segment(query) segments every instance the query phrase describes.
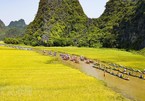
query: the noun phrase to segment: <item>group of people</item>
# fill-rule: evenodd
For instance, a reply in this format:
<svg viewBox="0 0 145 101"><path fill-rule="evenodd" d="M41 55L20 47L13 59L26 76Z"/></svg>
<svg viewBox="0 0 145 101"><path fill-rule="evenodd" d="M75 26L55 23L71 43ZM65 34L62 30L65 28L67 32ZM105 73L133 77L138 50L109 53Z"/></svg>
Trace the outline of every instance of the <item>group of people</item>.
<svg viewBox="0 0 145 101"><path fill-rule="evenodd" d="M64 60L69 60L71 58L69 54L62 54L61 52L60 57Z"/></svg>
<svg viewBox="0 0 145 101"><path fill-rule="evenodd" d="M145 69L142 71L132 69L126 68L122 66L115 64L109 64L109 68L102 66L100 66L99 62L98 64L100 68L98 69L104 70L104 73L107 72L113 75L115 75L121 78L124 78L124 75L126 75L138 77L142 79L144 79L145 71ZM75 55L72 55L60 53L60 57L64 60L68 60L72 61L76 63L79 63L79 61L83 61L87 64L94 63L94 61L86 58L87 57L81 56L79 57ZM32 48L23 47L21 46L5 45L1 44L1 46L5 46L21 50L32 50ZM57 56L57 52L55 52L43 50L43 54L49 54L47 55ZM116 74L112 71L118 71L117 74ZM104 75L105 77L105 74ZM140 75L137 75L138 74Z"/></svg>
<svg viewBox="0 0 145 101"><path fill-rule="evenodd" d="M108 64L111 66L107 66L100 64L102 63L97 63L99 68L100 69L104 71L104 75L105 77L105 72L110 73L110 74L126 80L129 80L129 77L127 76L132 76L136 74L134 73L133 75L133 71L130 69L114 64L110 64L112 65ZM94 61L86 58L87 57L81 56L72 55L64 53L61 53L59 54L62 59L66 61L69 60L75 63L80 63L80 61L83 61L87 64L94 63ZM139 73L141 74L135 77L138 77L142 79L144 79L145 69L144 71ZM48 51L48 55L56 56L57 54L57 52ZM43 52L46 53L46 51Z"/></svg>
<svg viewBox="0 0 145 101"><path fill-rule="evenodd" d="M43 50L43 54L46 55L57 56L57 52L55 52Z"/></svg>
<svg viewBox="0 0 145 101"><path fill-rule="evenodd" d="M79 61L83 61L87 64L94 63L94 61L86 58L87 57L81 56L71 55L67 54L63 54L61 53L60 55L63 60L69 60L76 63L79 63Z"/></svg>
<svg viewBox="0 0 145 101"><path fill-rule="evenodd" d="M122 66L118 66L116 67L115 67L118 71L124 74L126 74L130 76L138 77L142 79L144 79L145 71L144 69L144 71L136 70L128 68ZM122 69L123 69L123 70L122 71Z"/></svg>
<svg viewBox="0 0 145 101"><path fill-rule="evenodd" d="M62 54L61 52L60 57L64 60L68 60L72 61L76 63L79 63L79 60L77 56L73 55L72 56L68 54Z"/></svg>
<svg viewBox="0 0 145 101"><path fill-rule="evenodd" d="M112 75L116 76L120 78L122 78L126 80L129 80L129 76L132 76L137 77L143 79L144 79L145 71L145 70L141 72L140 70L136 71L138 70L134 71L136 70L132 71L134 70L126 68L119 66L114 65L108 66L106 66L102 64L100 66L100 63L97 63L95 67L96 68L97 67L99 69L103 70L105 74L105 72L106 72Z"/></svg>
<svg viewBox="0 0 145 101"><path fill-rule="evenodd" d="M128 75L125 75L126 70L125 69L123 74L123 72L116 71L114 70L110 67L106 66L106 65L99 62L98 62L94 65L97 65L93 67L101 70L105 73L103 74L105 78L106 77L106 73L108 73L114 76L116 76L123 79L128 80L129 80L129 79Z"/></svg>
<svg viewBox="0 0 145 101"><path fill-rule="evenodd" d="M94 61L86 58L87 57L81 56L80 57L80 61L85 61L86 64L94 63Z"/></svg>

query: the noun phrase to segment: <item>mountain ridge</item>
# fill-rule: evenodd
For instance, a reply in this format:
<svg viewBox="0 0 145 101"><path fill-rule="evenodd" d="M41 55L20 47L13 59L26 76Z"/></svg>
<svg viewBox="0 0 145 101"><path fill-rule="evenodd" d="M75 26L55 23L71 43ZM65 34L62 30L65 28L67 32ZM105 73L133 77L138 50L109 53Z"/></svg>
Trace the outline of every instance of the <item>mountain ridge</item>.
<svg viewBox="0 0 145 101"><path fill-rule="evenodd" d="M3 21L0 19L0 34L4 34L5 30L5 26L6 27Z"/></svg>
<svg viewBox="0 0 145 101"><path fill-rule="evenodd" d="M17 21L11 21L9 25L7 26L6 27L4 23L1 22L3 21L0 21L0 26L2 25L3 27L1 30L1 26L0 28L0 32L1 32L3 33L0 33L1 35L0 36L0 40L4 40L6 38L16 38L21 36L22 37L23 36L27 25L25 23L24 19L21 19Z"/></svg>
<svg viewBox="0 0 145 101"><path fill-rule="evenodd" d="M21 19L17 21L11 21L9 25L8 26L8 27L12 27L23 28L26 26L25 20L23 19Z"/></svg>
<svg viewBox="0 0 145 101"><path fill-rule="evenodd" d="M145 22L143 18L144 18L145 6L145 1L141 0L109 0L106 5L106 8L103 14L97 19L89 19L85 14L78 0L40 0L39 7L37 14L33 22L28 26L25 34L23 38L24 44L28 45L39 46L37 45L52 46L64 46L95 47L123 48L128 49L140 49L145 47L145 29L144 24Z"/></svg>

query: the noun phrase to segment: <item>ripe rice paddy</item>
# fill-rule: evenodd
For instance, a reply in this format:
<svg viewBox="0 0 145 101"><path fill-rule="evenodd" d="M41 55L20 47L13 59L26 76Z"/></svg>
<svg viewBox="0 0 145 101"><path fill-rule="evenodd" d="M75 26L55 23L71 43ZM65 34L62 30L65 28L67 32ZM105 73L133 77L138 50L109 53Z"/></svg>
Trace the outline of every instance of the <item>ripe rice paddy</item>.
<svg viewBox="0 0 145 101"><path fill-rule="evenodd" d="M73 69L58 62L54 63L50 63L53 59L52 57L44 56L41 55L32 51L17 50L9 48L4 47L0 47L0 57L1 55L0 62L0 101L124 101L128 100L105 86L105 84L101 81L97 80L94 78L87 76L84 74L75 69Z"/></svg>
<svg viewBox="0 0 145 101"><path fill-rule="evenodd" d="M121 65L131 68L143 70L145 69L145 56L129 52L121 50L116 49L112 49L98 48L86 48L70 47L52 47L48 48L44 47L37 47L37 48L49 50L58 51L67 53L71 54L82 55L92 59L103 61L111 63L115 63Z"/></svg>

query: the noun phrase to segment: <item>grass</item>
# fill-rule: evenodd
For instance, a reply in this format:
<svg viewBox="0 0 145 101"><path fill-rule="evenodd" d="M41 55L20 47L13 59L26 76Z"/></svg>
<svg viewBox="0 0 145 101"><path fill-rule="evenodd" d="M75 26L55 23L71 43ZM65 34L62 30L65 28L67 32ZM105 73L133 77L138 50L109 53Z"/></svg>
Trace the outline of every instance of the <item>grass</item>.
<svg viewBox="0 0 145 101"><path fill-rule="evenodd" d="M16 50L9 48L4 47L0 47L0 57L1 55L0 62L0 100L3 101L124 101L128 100L124 98L121 95L116 93L110 89L106 87L104 83L102 81L96 80L97 79L85 75L77 70L58 63L52 62L54 58L46 56L43 56L37 53L31 51L17 50Z"/></svg>
<svg viewBox="0 0 145 101"><path fill-rule="evenodd" d="M2 41L0 41L0 44L4 44L4 42Z"/></svg>
<svg viewBox="0 0 145 101"><path fill-rule="evenodd" d="M94 49L96 48L86 48L70 47L52 47L48 48L44 47L38 47L36 48L51 50L55 51L59 51L68 53L72 54L81 55L85 56L89 58L98 60L107 62L114 63L125 66L131 68L143 70L145 69L145 56L139 54L135 54L131 52L127 52L122 50L114 49L98 48Z"/></svg>
<svg viewBox="0 0 145 101"><path fill-rule="evenodd" d="M140 54L145 56L145 48L143 49L142 49L134 53Z"/></svg>

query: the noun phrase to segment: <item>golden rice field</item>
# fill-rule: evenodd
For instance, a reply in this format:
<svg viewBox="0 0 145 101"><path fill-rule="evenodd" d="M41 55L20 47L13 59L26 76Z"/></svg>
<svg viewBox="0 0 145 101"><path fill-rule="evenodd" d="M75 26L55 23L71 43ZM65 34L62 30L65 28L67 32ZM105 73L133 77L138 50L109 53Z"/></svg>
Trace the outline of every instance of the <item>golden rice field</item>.
<svg viewBox="0 0 145 101"><path fill-rule="evenodd" d="M15 50L10 48L2 47L0 47L0 101L124 101L128 100L105 86L105 84L101 81L97 80L94 78L87 76L84 74L75 69L66 66L59 63L54 63L48 62L53 60L53 58L47 56L43 56L37 53L30 51L19 50Z"/></svg>
<svg viewBox="0 0 145 101"><path fill-rule="evenodd" d="M114 63L125 66L130 67L136 69L144 70L145 68L145 56L137 54L136 54L129 52L117 49L113 49L101 48L86 48L70 47L49 47L51 48L43 47L37 47L37 48L50 50L63 52L72 54L81 55L85 56L92 59L96 59L102 61Z"/></svg>
<svg viewBox="0 0 145 101"><path fill-rule="evenodd" d="M2 41L0 41L0 44L4 44L4 42Z"/></svg>

